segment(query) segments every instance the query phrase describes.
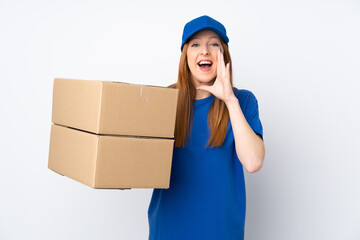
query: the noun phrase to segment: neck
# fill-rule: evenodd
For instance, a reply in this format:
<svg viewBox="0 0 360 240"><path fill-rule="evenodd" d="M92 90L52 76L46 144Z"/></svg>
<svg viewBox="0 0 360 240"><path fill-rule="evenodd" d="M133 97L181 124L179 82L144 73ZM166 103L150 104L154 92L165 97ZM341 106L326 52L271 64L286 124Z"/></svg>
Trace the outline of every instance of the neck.
<svg viewBox="0 0 360 240"><path fill-rule="evenodd" d="M196 94L195 98L196 100L205 98L211 96L209 95L213 95L211 93L205 90L196 90ZM215 79L211 81L206 83L202 83L198 81L194 81L195 83L195 87L204 86L204 85L208 86L212 86L214 83Z"/></svg>
<svg viewBox="0 0 360 240"><path fill-rule="evenodd" d="M205 98L210 96L211 94L210 92L203 90L196 90L196 94L195 98L196 100Z"/></svg>

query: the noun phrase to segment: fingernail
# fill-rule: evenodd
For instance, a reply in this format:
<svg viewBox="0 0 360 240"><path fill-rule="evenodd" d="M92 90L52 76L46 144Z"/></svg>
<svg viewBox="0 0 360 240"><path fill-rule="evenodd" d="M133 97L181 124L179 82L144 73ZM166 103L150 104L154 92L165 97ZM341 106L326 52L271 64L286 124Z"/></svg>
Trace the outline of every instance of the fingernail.
<svg viewBox="0 0 360 240"><path fill-rule="evenodd" d="M222 55L223 53L221 47L219 45L219 48Z"/></svg>

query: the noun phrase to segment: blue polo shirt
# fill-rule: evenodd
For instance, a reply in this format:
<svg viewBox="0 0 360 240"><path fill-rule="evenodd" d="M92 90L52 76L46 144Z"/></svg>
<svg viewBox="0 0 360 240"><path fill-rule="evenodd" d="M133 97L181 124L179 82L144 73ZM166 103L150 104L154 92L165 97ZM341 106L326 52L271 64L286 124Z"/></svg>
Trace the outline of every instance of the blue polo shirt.
<svg viewBox="0 0 360 240"><path fill-rule="evenodd" d="M214 95L194 101L194 108L192 126L192 134L188 133L185 148L174 148L170 184L169 189L154 189L148 210L149 232L149 240L244 240L245 215L246 211L246 197L243 167L236 154L234 138L230 120L228 124L226 137L222 147L204 148L210 136L210 132L207 122L207 117ZM247 121L255 133L263 135L263 130L259 115L257 100L253 93L247 90L234 88L235 95L239 101L242 111Z"/></svg>

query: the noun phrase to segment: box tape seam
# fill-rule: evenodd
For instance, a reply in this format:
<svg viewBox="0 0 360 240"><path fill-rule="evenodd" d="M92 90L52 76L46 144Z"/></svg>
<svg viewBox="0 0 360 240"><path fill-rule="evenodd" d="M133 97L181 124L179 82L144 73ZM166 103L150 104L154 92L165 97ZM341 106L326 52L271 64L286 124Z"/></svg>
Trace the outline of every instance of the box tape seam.
<svg viewBox="0 0 360 240"><path fill-rule="evenodd" d="M139 101L140 103L144 103L144 104L148 102L149 100L149 88L141 84L140 87L139 97Z"/></svg>

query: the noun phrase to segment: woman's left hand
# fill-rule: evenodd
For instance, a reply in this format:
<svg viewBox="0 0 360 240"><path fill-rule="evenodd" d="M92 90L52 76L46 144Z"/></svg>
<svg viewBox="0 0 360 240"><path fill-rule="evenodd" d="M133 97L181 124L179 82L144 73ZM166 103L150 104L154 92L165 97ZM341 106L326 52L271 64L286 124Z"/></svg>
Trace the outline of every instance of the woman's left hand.
<svg viewBox="0 0 360 240"><path fill-rule="evenodd" d="M199 90L205 90L211 93L216 97L224 101L225 103L232 98L235 97L230 81L230 62L225 66L224 58L222 53L220 51L220 47L219 50L217 54L217 76L213 85L211 86L200 86L196 88Z"/></svg>

